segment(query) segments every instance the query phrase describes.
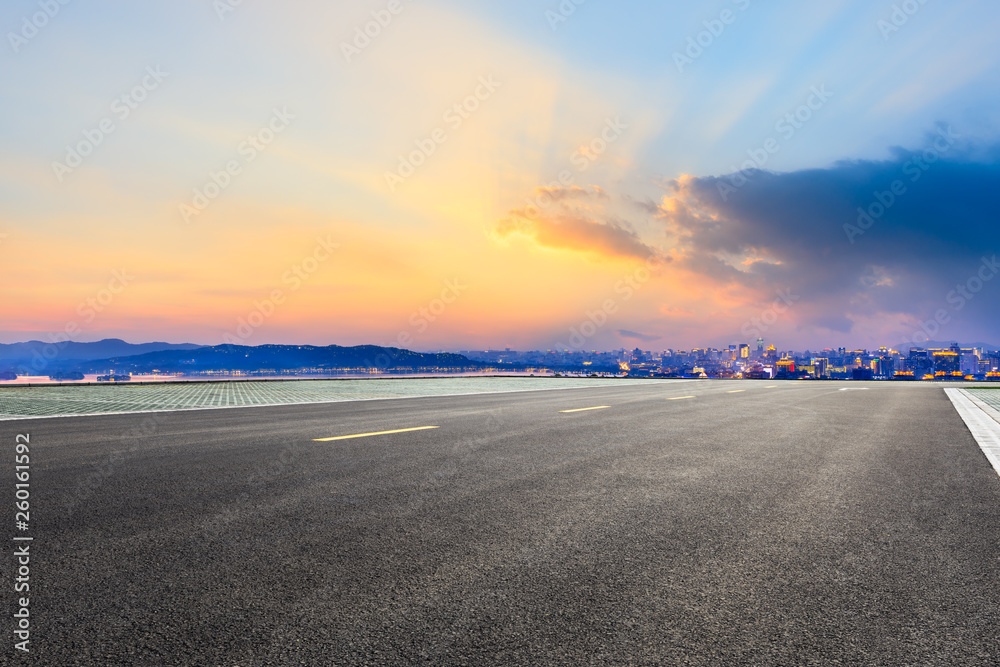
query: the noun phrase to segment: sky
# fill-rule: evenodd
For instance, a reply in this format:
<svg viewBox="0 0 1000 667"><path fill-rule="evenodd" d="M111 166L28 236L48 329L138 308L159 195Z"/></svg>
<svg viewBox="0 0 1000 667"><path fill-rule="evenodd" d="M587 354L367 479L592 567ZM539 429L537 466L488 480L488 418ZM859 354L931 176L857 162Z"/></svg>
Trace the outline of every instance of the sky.
<svg viewBox="0 0 1000 667"><path fill-rule="evenodd" d="M755 342L759 337L781 349L900 347L930 339L1000 344L1000 208L995 204L1000 182L1000 5L991 0L665 2L414 0L353 1L175 0L155 3L12 0L0 6L0 146L0 342L61 339L260 344L381 344L423 351L474 349L681 349Z"/></svg>

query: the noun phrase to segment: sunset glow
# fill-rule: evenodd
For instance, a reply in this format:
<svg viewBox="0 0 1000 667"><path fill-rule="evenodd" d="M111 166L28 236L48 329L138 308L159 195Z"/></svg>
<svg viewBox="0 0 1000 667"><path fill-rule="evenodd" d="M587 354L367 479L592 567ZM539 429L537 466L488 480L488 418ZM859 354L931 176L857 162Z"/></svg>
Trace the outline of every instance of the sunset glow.
<svg viewBox="0 0 1000 667"><path fill-rule="evenodd" d="M788 346L901 343L947 303L947 294L996 251L996 209L976 187L997 175L997 5L928 3L898 31L880 27L890 8L859 2L688 5L681 3L583 4L561 21L537 3L400 3L388 24L359 39L384 3L244 3L221 11L210 2L185 1L157 7L112 1L93 8L69 4L31 39L13 39L5 52L3 151L0 161L0 254L4 282L2 342L24 341L74 329L74 341L111 337L216 345L256 311L262 321L244 343L399 344L418 350L503 346L546 349L565 341L571 329L612 299L616 310L587 347L722 345L747 341L746 324L789 289L796 302L765 334ZM945 336L974 340L990 337L998 322L995 284L955 314ZM907 183L883 218L856 239L846 227L898 177ZM734 12L733 22L693 58L687 46L723 8ZM33 3L10 3L0 13L14 36ZM936 158L926 169L908 163L928 151ZM762 40L771 48L745 52L745 45Z"/></svg>

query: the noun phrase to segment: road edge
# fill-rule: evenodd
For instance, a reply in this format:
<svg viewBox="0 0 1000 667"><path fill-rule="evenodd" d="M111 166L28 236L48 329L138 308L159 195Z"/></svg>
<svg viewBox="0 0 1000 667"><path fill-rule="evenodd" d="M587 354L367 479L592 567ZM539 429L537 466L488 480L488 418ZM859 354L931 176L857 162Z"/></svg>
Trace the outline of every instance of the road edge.
<svg viewBox="0 0 1000 667"><path fill-rule="evenodd" d="M996 472L1000 476L1000 413L973 396L963 389L953 388L946 388L945 392Z"/></svg>
<svg viewBox="0 0 1000 667"><path fill-rule="evenodd" d="M592 386L556 387L442 394L399 396L358 397L313 401L220 406L198 406L145 410L81 413L71 413L52 415L7 415L0 418L0 423L29 421L34 420L127 415L137 415L236 409L260 408L311 405L325 405L369 401L383 401L483 395L491 395L584 389L594 389L593 385ZM702 380L690 379L657 379L653 380L626 383L616 386L633 386L644 383L653 384L698 382ZM601 387L614 387L609 384Z"/></svg>

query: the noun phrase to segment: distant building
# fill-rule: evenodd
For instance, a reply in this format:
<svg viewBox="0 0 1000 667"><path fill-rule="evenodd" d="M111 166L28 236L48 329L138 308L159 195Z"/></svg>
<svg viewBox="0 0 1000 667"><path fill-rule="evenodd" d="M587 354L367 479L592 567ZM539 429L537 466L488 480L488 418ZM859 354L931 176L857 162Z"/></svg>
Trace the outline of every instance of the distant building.
<svg viewBox="0 0 1000 667"><path fill-rule="evenodd" d="M935 373L943 373L947 374L958 373L961 371L960 357L959 351L953 350L946 351L941 350L933 352L933 365Z"/></svg>
<svg viewBox="0 0 1000 667"><path fill-rule="evenodd" d="M96 378L98 382L126 382L131 381L131 374L109 374L107 375L103 375Z"/></svg>

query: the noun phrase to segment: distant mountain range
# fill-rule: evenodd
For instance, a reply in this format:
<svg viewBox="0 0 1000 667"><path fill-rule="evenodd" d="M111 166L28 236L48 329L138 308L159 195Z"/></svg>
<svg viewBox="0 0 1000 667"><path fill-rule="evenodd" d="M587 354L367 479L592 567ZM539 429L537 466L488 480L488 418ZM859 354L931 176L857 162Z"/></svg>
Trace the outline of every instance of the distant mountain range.
<svg viewBox="0 0 1000 667"><path fill-rule="evenodd" d="M419 353L401 349L367 345L354 347L328 346L264 345L252 347L226 344L217 346L184 350L170 349L135 355L118 356L81 362L73 369L86 373L104 373L111 369L117 372L147 373L152 371L189 373L211 370L225 370L246 372L309 369L319 370L377 368L388 370L428 370L435 369L458 370L476 370L488 367L486 363L473 361L461 355L450 353Z"/></svg>
<svg viewBox="0 0 1000 667"><path fill-rule="evenodd" d="M37 340L28 342L9 344L0 344L0 364L31 367L31 362L47 361L46 365L55 364L62 366L67 362L74 362L103 359L114 357L145 354L169 350L193 350L204 346L192 344L173 344L158 342L132 344L120 339L105 339L97 342L71 342L49 343Z"/></svg>
<svg viewBox="0 0 1000 667"><path fill-rule="evenodd" d="M355 347L294 345L262 345L253 347L236 345L201 346L193 344L172 344L160 342L132 344L118 338L89 343L68 342L56 344L39 341L0 345L0 373L27 375L56 375L82 373L148 373L155 370L166 373L195 373L207 371L276 372L312 369L319 373L347 369L382 369L386 371L440 371L481 370L496 365L485 361L476 361L455 353L420 353L407 350L369 345ZM949 348L951 341L929 341L923 344L901 347L903 354L911 347ZM984 343L960 343L962 348L979 347L995 350L996 346ZM617 372L617 368L594 367L587 369L594 372ZM524 370L525 364L504 364L507 370Z"/></svg>
<svg viewBox="0 0 1000 667"><path fill-rule="evenodd" d="M912 348L923 349L946 349L957 342L956 341L928 341L920 344L914 343L904 345L900 350L908 350ZM959 346L964 349L975 348L982 348L988 350L995 350L1000 349L1000 347L992 344L980 342L974 343L966 343L958 342Z"/></svg>

